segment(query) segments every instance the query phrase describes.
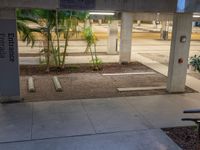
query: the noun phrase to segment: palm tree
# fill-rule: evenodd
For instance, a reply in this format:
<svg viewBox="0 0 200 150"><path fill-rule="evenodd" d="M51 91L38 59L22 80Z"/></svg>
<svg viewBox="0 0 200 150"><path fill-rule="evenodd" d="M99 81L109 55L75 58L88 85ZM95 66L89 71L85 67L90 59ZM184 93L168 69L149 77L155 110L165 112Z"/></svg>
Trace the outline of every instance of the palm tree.
<svg viewBox="0 0 200 150"><path fill-rule="evenodd" d="M88 16L89 13L85 12L70 11L66 11L61 13L62 14L61 17L62 21L60 21L61 23L60 25L62 29L61 31L64 35L65 41L64 50L61 64L61 68L64 69L65 63L65 59L67 54L67 50L69 39L73 36L78 32L77 29L78 24L80 21L84 21L84 20L89 17Z"/></svg>
<svg viewBox="0 0 200 150"><path fill-rule="evenodd" d="M26 44L31 44L33 47L35 43L35 37L33 33L35 32L35 29L29 27L27 24L31 22L32 23L33 23L37 24L38 22L36 18L34 16L34 11L30 10L27 10L17 9L16 13L17 17L17 30L19 34L20 38L21 39L23 39L21 40L28 43Z"/></svg>
<svg viewBox="0 0 200 150"><path fill-rule="evenodd" d="M50 70L51 60L50 62L50 57L53 56L54 63L58 68L62 68L63 69L65 65L65 61L67 53L68 42L71 37L74 36L77 31L78 22L81 21L85 20L85 19L88 15L88 13L84 12L66 11L50 10L37 9L33 9L35 10L18 10L17 14L18 18L18 31L22 39L28 43L28 44L32 43L32 47L34 45L35 39L34 33L36 32L43 36L47 45L42 51L45 55L47 68L46 71L49 72ZM60 39L60 35L63 34L65 40L64 51L61 58ZM38 24L38 27L32 28L31 28L27 25L27 21ZM56 36L57 46L57 48L54 44L54 32Z"/></svg>

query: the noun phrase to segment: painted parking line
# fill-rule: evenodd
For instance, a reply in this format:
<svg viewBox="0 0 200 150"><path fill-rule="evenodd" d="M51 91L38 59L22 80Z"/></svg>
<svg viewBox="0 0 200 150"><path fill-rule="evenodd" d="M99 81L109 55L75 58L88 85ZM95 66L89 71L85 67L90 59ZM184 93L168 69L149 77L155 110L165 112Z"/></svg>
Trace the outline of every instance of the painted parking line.
<svg viewBox="0 0 200 150"><path fill-rule="evenodd" d="M117 76L130 75L147 75L156 74L156 72L133 72L131 73L105 73L101 75L106 76Z"/></svg>
<svg viewBox="0 0 200 150"><path fill-rule="evenodd" d="M161 90L166 89L166 86L158 86L156 87L136 87L122 88L117 88L118 91L121 92L137 91L153 90Z"/></svg>

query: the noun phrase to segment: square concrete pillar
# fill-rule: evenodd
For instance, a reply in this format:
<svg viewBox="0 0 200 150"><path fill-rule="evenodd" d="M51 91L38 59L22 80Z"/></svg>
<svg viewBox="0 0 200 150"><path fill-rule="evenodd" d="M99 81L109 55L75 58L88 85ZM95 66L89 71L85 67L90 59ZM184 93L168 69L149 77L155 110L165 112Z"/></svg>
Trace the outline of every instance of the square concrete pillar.
<svg viewBox="0 0 200 150"><path fill-rule="evenodd" d="M107 53L110 54L115 54L117 53L118 45L118 21L116 20L112 20L110 24L109 23L108 33L109 31L108 42L108 49Z"/></svg>
<svg viewBox="0 0 200 150"><path fill-rule="evenodd" d="M184 92L185 90L185 84L186 80L187 70L188 61L190 44L192 27L192 14L190 13L176 13L178 14L174 14L173 25L173 30L172 37L170 54L169 65L168 75L167 88L168 92L174 93L175 92Z"/></svg>
<svg viewBox="0 0 200 150"><path fill-rule="evenodd" d="M132 36L133 20L133 14L131 13L123 12L122 15L121 22L121 26L120 43L120 63L123 64L129 63L131 61L131 57L132 41Z"/></svg>
<svg viewBox="0 0 200 150"><path fill-rule="evenodd" d="M20 99L20 93L19 72L18 51L17 39L16 24L16 22L15 9L11 9L5 8L7 9L0 9L0 67L1 71L0 72L0 102L6 102L19 101Z"/></svg>
<svg viewBox="0 0 200 150"><path fill-rule="evenodd" d="M137 20L137 26L141 26L141 20Z"/></svg>
<svg viewBox="0 0 200 150"><path fill-rule="evenodd" d="M168 37L169 25L168 21L162 21L161 24L162 25L161 30L161 35L160 36L162 40L168 40Z"/></svg>

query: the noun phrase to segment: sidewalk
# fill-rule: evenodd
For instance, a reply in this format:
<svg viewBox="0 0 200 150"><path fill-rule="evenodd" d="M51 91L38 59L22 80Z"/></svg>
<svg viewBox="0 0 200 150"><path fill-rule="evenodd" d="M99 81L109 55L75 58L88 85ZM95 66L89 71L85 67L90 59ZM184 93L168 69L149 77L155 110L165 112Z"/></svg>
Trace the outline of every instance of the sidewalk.
<svg viewBox="0 0 200 150"><path fill-rule="evenodd" d="M196 108L200 107L200 102L198 98L200 94L185 94L181 95L165 95L151 96L131 97L83 100L63 101L27 103L0 105L0 150L33 150L37 149L60 150L68 149L73 150L113 150L130 150L134 149L139 150L168 150L178 150L179 148L159 129L165 127L169 127L191 125L190 123L182 122L181 118L186 116L182 114L182 111L187 108Z"/></svg>

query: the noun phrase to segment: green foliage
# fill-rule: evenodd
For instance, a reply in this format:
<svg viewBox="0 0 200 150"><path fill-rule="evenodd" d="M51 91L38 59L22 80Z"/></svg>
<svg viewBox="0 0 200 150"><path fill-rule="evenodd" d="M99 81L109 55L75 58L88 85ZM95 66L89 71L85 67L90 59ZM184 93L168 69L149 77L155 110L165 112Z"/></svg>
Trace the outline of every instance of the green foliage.
<svg viewBox="0 0 200 150"><path fill-rule="evenodd" d="M17 9L16 13L17 17L17 29L21 39L28 44L31 44L32 46L33 47L35 43L35 37L33 33L35 32L35 29L32 28L28 26L28 23L33 23L37 24L38 22L37 20L34 16L34 12L30 10L27 10Z"/></svg>
<svg viewBox="0 0 200 150"><path fill-rule="evenodd" d="M195 71L198 70L196 71L200 72L200 56L194 55L194 56L190 58L189 64L194 67Z"/></svg>
<svg viewBox="0 0 200 150"><path fill-rule="evenodd" d="M88 52L89 51L91 55L92 60L89 62L92 63L93 67L93 70L99 70L101 69L102 61L102 60L97 57L96 48L96 43L97 39L95 34L93 32L91 27L87 27L86 29L85 27L83 34L85 39L87 43L87 46L85 52Z"/></svg>
<svg viewBox="0 0 200 150"><path fill-rule="evenodd" d="M102 69L102 65L103 63L101 59L97 57L98 58L95 58L89 62L93 64L93 70L96 70L97 71Z"/></svg>
<svg viewBox="0 0 200 150"><path fill-rule="evenodd" d="M24 9L18 9L17 12L17 22L18 30L19 34L23 41L26 41L29 45L31 42L33 47L34 46L35 40L34 34L32 33L36 32L43 36L45 39L44 43L45 42L46 43L44 47L41 51L41 54L44 55L47 67L47 72L49 72L50 68L51 65L55 66L59 68L64 68L65 62L65 58L67 54L67 52L68 42L71 37L76 34L77 30L78 22L83 20L88 17L88 12L66 11L51 10L37 9L28 10ZM60 44L60 39L59 39L61 34L63 34L65 39L64 53L61 53ZM36 27L32 28L27 25L28 22L35 23ZM53 33L57 34L56 35L56 39L54 39ZM54 40L56 40L57 44L54 43Z"/></svg>
<svg viewBox="0 0 200 150"><path fill-rule="evenodd" d="M92 46L94 44L95 46L97 39L94 33L93 32L91 27L87 27L86 29L85 27L83 34L86 41L88 45L88 47Z"/></svg>

